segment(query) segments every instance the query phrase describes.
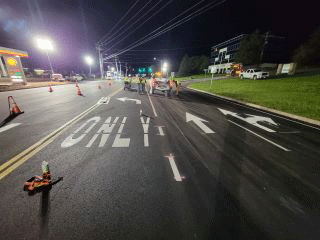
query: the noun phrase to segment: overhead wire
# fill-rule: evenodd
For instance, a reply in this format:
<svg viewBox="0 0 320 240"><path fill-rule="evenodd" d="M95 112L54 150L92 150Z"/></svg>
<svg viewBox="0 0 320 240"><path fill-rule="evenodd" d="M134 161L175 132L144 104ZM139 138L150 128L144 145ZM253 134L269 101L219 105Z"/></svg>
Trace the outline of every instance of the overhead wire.
<svg viewBox="0 0 320 240"><path fill-rule="evenodd" d="M169 21L156 29L150 33L143 37L147 37L147 36L152 34L162 28L170 23L176 19L182 16L197 6L202 3L206 1L207 0L202 0L200 1L187 9L174 18Z"/></svg>
<svg viewBox="0 0 320 240"><path fill-rule="evenodd" d="M135 2L127 11L118 22L114 25L110 31L107 31L109 32L105 34L98 42L98 44L102 44L101 43L105 37L106 38L110 33L111 35L111 33L120 23L131 11L140 0L136 0Z"/></svg>
<svg viewBox="0 0 320 240"><path fill-rule="evenodd" d="M113 48L117 45L122 42L131 35L137 30L140 28L147 22L152 18L155 16L170 4L173 0L170 0L148 18L133 30L120 40L115 43L112 47L106 50L107 51L111 50ZM111 41L105 44L107 44L115 40L125 33L125 31L123 32L117 36L116 37L116 38ZM136 21L127 28L127 30L129 30L133 24L134 25L137 21ZM148 12L142 16L140 17L143 18L146 14L147 16ZM158 4L162 2L164 0L160 0L158 3ZM157 6L155 5L150 11L155 7Z"/></svg>
<svg viewBox="0 0 320 240"><path fill-rule="evenodd" d="M141 8L139 8L141 9L129 19L128 19L126 23L119 28L111 35L104 40L103 43L108 41L112 38L114 38L114 36L130 22L145 9L149 4L149 3L153 1L154 0L148 0L148 2Z"/></svg>
<svg viewBox="0 0 320 240"><path fill-rule="evenodd" d="M206 5L200 8L199 10L195 11L187 16L178 21L170 26L169 26L157 33L152 36L146 37L151 34L151 33L135 42L136 43L131 44L126 48L120 51L109 56L108 58L113 58L111 57L117 56L131 50L132 49L145 43L165 33L177 27L186 22L199 15L204 13L212 8L217 6L223 3L228 0L223 0L219 2L213 2ZM159 27L159 28L152 32L153 33L164 26ZM167 25L168 23L164 24Z"/></svg>

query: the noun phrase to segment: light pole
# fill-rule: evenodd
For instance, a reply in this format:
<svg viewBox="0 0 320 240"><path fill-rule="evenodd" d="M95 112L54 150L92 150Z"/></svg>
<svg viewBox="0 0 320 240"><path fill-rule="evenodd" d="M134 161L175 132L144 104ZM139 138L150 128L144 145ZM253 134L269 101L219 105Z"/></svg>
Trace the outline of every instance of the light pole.
<svg viewBox="0 0 320 240"><path fill-rule="evenodd" d="M167 62L164 62L162 70L167 76L167 70L168 66Z"/></svg>
<svg viewBox="0 0 320 240"><path fill-rule="evenodd" d="M37 39L37 43L39 48L46 51L48 59L52 74L54 74L53 68L51 62L49 55L49 50L51 51L53 50L53 46L50 40L46 39Z"/></svg>
<svg viewBox="0 0 320 240"><path fill-rule="evenodd" d="M91 67L93 63L93 59L89 56L86 56L85 59L86 62L89 66L89 70L90 68L89 73L90 78L91 76Z"/></svg>

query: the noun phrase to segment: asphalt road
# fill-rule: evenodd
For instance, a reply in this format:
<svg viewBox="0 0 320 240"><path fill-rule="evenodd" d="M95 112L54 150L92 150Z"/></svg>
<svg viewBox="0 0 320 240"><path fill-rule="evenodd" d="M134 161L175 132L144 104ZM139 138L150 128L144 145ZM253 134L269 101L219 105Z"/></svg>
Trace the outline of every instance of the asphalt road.
<svg viewBox="0 0 320 240"><path fill-rule="evenodd" d="M83 96L77 96L77 90L73 84L54 87L54 92L49 93L47 88L40 88L0 93L0 121L8 116L7 96L12 96L24 112L0 128L0 233L2 239L317 239L319 235L320 211L320 161L320 129L278 116L185 89L179 96L166 97L160 94L139 94L135 91L123 91L122 84L114 83L111 87L105 82L81 82L80 86ZM64 177L62 181L53 186L51 191L30 196L23 189L23 183L30 177L41 174L41 164L44 160L49 162L51 172L54 177Z"/></svg>

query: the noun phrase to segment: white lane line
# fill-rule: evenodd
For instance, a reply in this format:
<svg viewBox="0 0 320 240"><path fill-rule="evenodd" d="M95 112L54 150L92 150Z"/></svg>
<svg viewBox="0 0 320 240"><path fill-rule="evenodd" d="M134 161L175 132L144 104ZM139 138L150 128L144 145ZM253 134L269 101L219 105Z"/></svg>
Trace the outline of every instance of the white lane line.
<svg viewBox="0 0 320 240"><path fill-rule="evenodd" d="M3 132L15 127L21 124L22 123L13 123L11 124L10 124L6 126L0 128L0 132Z"/></svg>
<svg viewBox="0 0 320 240"><path fill-rule="evenodd" d="M160 133L156 135L164 136L164 133L162 128L164 127L162 126L155 126L158 128L159 132Z"/></svg>
<svg viewBox="0 0 320 240"><path fill-rule="evenodd" d="M108 97L108 99L106 103L107 104L109 104L111 97Z"/></svg>
<svg viewBox="0 0 320 240"><path fill-rule="evenodd" d="M149 93L147 92L148 97L152 107L154 114L155 117L159 117L158 116L155 109L150 97Z"/></svg>
<svg viewBox="0 0 320 240"><path fill-rule="evenodd" d="M240 127L253 134L272 144L285 151L292 151L288 149L283 147L280 145L275 143L270 140L267 139L256 133L255 133L252 131L234 122L230 120L227 120L230 122Z"/></svg>
<svg viewBox="0 0 320 240"><path fill-rule="evenodd" d="M122 121L122 125L123 124L126 122L127 118L128 117L124 117Z"/></svg>
<svg viewBox="0 0 320 240"><path fill-rule="evenodd" d="M176 181L180 181L180 182L182 181L182 177L181 177L177 167L174 160L174 157L171 152L169 156L166 156L169 160L174 176L174 177Z"/></svg>
<svg viewBox="0 0 320 240"><path fill-rule="evenodd" d="M149 147L149 143L148 134L144 134L144 147Z"/></svg>

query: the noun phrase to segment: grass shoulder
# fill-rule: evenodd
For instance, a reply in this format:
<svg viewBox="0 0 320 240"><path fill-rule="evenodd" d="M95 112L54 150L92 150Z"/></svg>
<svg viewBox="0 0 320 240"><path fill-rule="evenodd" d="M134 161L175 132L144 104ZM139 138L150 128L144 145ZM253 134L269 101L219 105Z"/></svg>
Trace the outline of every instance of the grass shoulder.
<svg viewBox="0 0 320 240"><path fill-rule="evenodd" d="M257 80L233 78L229 78L222 80L214 80L211 86L211 81L207 81L198 83L193 83L189 85L190 87L201 90L210 92L248 102L294 114L318 120L320 120L320 73L313 75L286 76L278 78L273 78L261 80Z"/></svg>

